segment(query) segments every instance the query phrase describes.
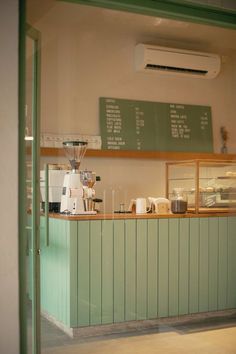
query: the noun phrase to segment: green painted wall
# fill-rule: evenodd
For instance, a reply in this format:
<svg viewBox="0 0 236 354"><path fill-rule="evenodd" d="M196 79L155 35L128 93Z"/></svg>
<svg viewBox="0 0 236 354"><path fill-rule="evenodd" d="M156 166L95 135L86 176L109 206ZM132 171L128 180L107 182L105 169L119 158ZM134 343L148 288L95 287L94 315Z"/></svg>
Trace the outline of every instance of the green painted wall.
<svg viewBox="0 0 236 354"><path fill-rule="evenodd" d="M41 283L42 309L46 311L68 327L84 326L104 324L135 320L140 320L227 309L236 308L236 217L211 217L207 218L186 218L123 220L69 221L57 219L49 219L50 242L47 248L44 231L42 232L41 273ZM42 231L44 221L42 217Z"/></svg>

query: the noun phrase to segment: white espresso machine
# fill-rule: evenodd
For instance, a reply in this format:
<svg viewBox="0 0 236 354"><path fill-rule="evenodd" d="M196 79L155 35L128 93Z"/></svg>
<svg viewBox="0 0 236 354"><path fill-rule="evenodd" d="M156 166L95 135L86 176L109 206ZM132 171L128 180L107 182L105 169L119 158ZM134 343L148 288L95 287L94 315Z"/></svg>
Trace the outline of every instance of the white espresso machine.
<svg viewBox="0 0 236 354"><path fill-rule="evenodd" d="M48 208L49 212L53 212L56 213L60 212L61 199L63 183L66 172L68 172L68 166L60 164L45 164L45 169L40 171L40 184L41 200L43 212L45 209L45 203L48 202Z"/></svg>
<svg viewBox="0 0 236 354"><path fill-rule="evenodd" d="M90 202L89 204L87 199L92 200L95 194L94 190L92 188L94 184L90 184L88 183L90 179L89 174L90 173L92 174L92 178L95 182L93 175L93 173L89 171L85 174L79 172L79 168L86 151L88 142L82 141L67 141L62 143L66 154L70 162L71 170L65 174L62 191L60 212L63 213L75 215L82 214L97 214ZM88 190L89 187L92 190Z"/></svg>

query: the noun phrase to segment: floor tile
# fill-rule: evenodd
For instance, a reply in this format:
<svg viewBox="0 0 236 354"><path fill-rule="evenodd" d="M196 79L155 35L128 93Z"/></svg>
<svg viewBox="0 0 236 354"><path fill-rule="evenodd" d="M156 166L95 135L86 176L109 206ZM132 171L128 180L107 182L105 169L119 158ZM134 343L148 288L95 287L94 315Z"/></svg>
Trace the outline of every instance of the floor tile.
<svg viewBox="0 0 236 354"><path fill-rule="evenodd" d="M72 339L53 325L44 319L42 321L42 354L121 354L181 354L236 354L236 317L228 317L226 318L219 318L194 321L194 320L187 323L172 325L173 326L162 325L149 329L133 331L132 333L127 333L85 338L76 338Z"/></svg>

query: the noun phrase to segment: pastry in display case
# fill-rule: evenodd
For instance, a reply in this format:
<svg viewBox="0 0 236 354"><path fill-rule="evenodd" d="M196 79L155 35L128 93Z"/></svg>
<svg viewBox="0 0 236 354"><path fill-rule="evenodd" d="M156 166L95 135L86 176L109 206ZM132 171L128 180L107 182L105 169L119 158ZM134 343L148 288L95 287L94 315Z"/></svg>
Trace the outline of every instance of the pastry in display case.
<svg viewBox="0 0 236 354"><path fill-rule="evenodd" d="M236 211L236 161L218 160L185 160L187 161L167 162L166 165L166 197L170 200L174 200L176 197L176 191L181 190L185 196L187 203L187 211L196 213L207 212L227 212Z"/></svg>

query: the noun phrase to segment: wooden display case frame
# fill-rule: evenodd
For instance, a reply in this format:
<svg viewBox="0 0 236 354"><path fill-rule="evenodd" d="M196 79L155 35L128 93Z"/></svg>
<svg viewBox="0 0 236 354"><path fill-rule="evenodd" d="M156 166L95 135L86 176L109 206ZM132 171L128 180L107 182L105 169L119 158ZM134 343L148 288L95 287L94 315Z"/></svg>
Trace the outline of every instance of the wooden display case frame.
<svg viewBox="0 0 236 354"><path fill-rule="evenodd" d="M176 161L166 162L166 198L169 198L170 191L169 190L169 166L181 166L193 165L195 168L194 178L195 182L194 181L195 189L195 205L192 209L188 207L188 212L193 213L201 214L202 213L206 214L207 213L236 213L236 207L208 207L203 208L200 204L200 165L202 164L206 167L217 167L221 165L228 165L232 164L236 165L236 159L229 160L225 159L194 159L192 160L188 160ZM234 178L236 179L236 175Z"/></svg>

